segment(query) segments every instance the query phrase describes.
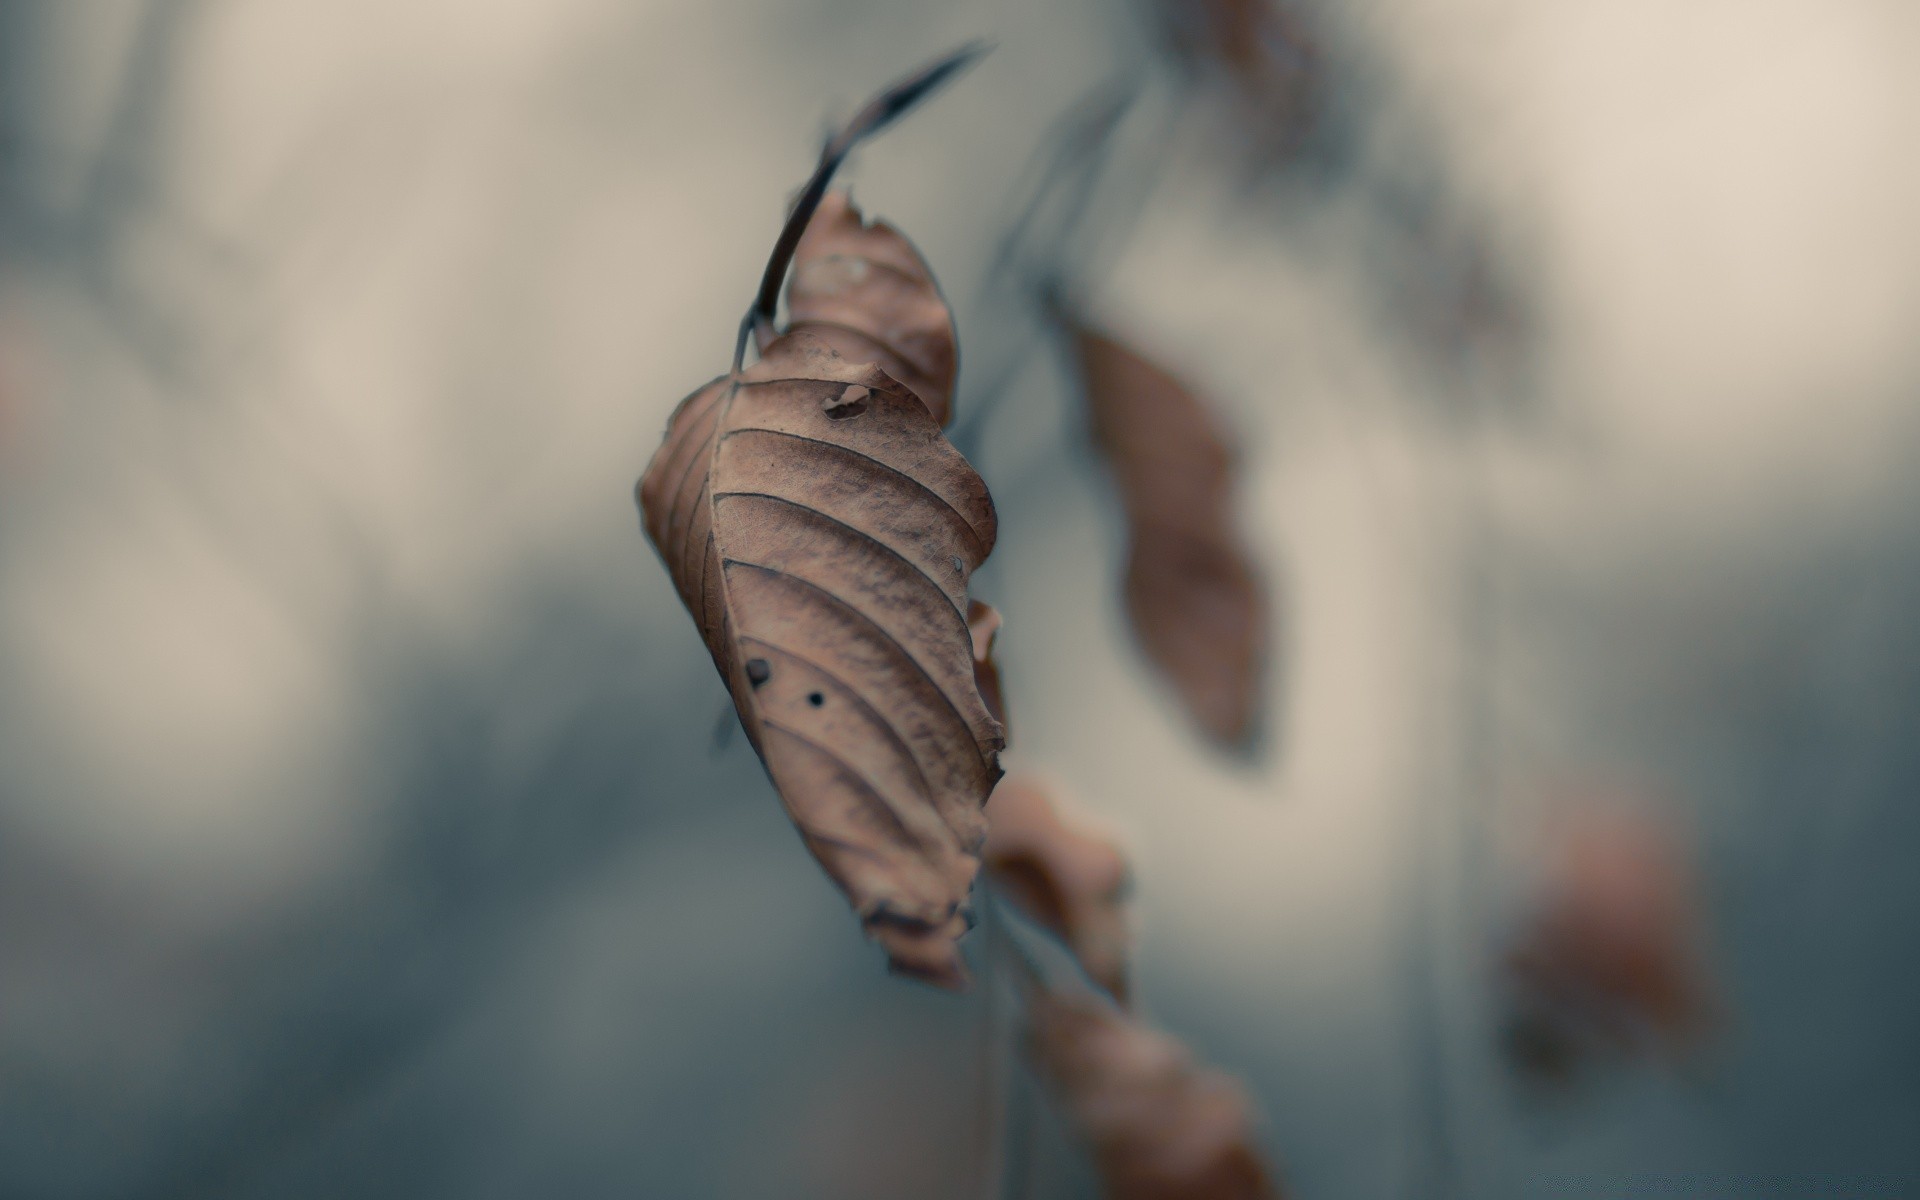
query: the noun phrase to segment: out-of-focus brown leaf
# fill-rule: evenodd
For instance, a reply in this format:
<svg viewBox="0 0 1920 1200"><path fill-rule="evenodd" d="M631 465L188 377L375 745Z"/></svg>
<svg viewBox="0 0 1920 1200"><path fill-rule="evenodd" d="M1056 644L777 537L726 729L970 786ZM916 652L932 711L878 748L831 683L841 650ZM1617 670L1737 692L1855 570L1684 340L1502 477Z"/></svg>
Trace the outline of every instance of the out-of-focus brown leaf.
<svg viewBox="0 0 1920 1200"><path fill-rule="evenodd" d="M941 433L953 386L956 355L950 318L924 262L906 240L886 224L865 225L844 194L827 195L799 236L793 230L823 193L822 180L853 140L845 133L830 144L768 268L777 288L785 246L795 245L791 327L776 337L764 326L768 305L759 301L749 318L762 335L761 359L743 372L714 380L681 403L637 489L645 525L727 684L742 723L803 839L900 971L952 988L966 981L956 941L970 924L966 904L985 830L981 807L999 776L1003 731L978 692L967 582L995 543L996 517L984 482ZM877 98L858 120L884 121L953 65L955 56Z"/></svg>
<svg viewBox="0 0 1920 1200"><path fill-rule="evenodd" d="M982 700L995 720L1001 723L1004 735L1010 726L998 665L994 655L994 646L1002 620L998 611L981 601L970 601L968 616L974 659L976 684Z"/></svg>
<svg viewBox="0 0 1920 1200"><path fill-rule="evenodd" d="M1090 1148L1107 1200L1272 1200L1279 1195L1254 1139L1249 1102L1231 1077L1198 1066L1176 1041L1151 1029L1127 1011L1130 940L1124 911L1131 871L1118 847L1086 817L1068 811L1047 783L1018 773L1001 782L988 808L987 870L1017 906L1064 941L1088 977L1113 999L1049 982L1033 962L1020 956L1026 968L1027 1055L1071 1126Z"/></svg>
<svg viewBox="0 0 1920 1200"><path fill-rule="evenodd" d="M1224 429L1200 399L1165 370L1123 344L1063 315L1073 338L1082 375L1094 443L1112 470L1130 531L1123 593L1133 628L1147 656L1175 688L1193 718L1209 736L1227 747L1245 748L1255 736L1270 640L1268 605L1264 587L1237 534L1233 514L1234 458Z"/></svg>
<svg viewBox="0 0 1920 1200"><path fill-rule="evenodd" d="M1281 1194L1264 1163L1253 1134L1250 1105L1238 1084L1225 1074L1198 1066L1178 1043L1095 998L1068 998L1037 990L1029 996L1029 1053L1071 1124L1088 1141L1108 1200L1274 1200Z"/></svg>
<svg viewBox="0 0 1920 1200"><path fill-rule="evenodd" d="M1717 1004L1702 950L1701 909L1693 873L1676 831L1657 821L1620 812L1585 813L1567 826L1551 859L1542 902L1505 960L1517 1010L1508 1028L1508 1050L1518 1066L1539 1078L1564 1082L1595 1055L1653 1053L1677 1058L1695 1046L1714 1024Z"/></svg>
<svg viewBox="0 0 1920 1200"><path fill-rule="evenodd" d="M1034 920L1064 941L1090 978L1124 1006L1129 1000L1128 963L1130 940L1124 904L1130 888L1130 866L1113 839L1084 814L1071 810L1052 786L1032 774L1016 773L1000 782L987 808L988 832L984 860L990 878L1003 887L1010 899Z"/></svg>

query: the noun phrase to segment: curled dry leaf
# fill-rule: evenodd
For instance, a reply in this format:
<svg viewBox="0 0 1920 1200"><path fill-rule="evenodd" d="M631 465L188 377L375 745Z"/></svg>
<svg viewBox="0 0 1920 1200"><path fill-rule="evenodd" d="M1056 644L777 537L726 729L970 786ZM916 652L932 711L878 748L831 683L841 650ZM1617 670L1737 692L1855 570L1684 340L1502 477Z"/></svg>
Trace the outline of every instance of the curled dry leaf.
<svg viewBox="0 0 1920 1200"><path fill-rule="evenodd" d="M645 525L732 695L740 720L805 843L843 891L896 970L954 988L966 981L956 942L970 924L967 902L985 829L981 805L999 777L1003 731L978 692L967 586L994 544L997 520L984 482L941 433L953 386L956 355L950 317L926 266L906 239L886 224L866 225L844 195L827 196L799 236L794 227L825 192L822 181L855 138L845 132L830 144L767 270L777 289L784 249L796 243L791 327L776 337L766 328L764 294L749 319L762 336L761 357L750 369L714 380L681 403L637 490ZM873 128L954 68L958 55L882 95L858 119Z"/></svg>
<svg viewBox="0 0 1920 1200"><path fill-rule="evenodd" d="M1094 998L1067 998L1036 990L1029 998L1029 1053L1071 1123L1088 1142L1108 1200L1274 1200L1281 1194L1262 1159L1253 1134L1251 1108L1241 1088L1228 1075L1198 1066L1177 1042L1144 1026L1129 1015Z"/></svg>
<svg viewBox="0 0 1920 1200"><path fill-rule="evenodd" d="M1123 594L1131 624L1148 658L1173 685L1198 725L1218 743L1245 748L1255 735L1270 638L1266 590L1236 532L1233 511L1234 459L1224 430L1204 403L1169 373L1122 343L1063 315L1077 351L1094 443L1110 466L1125 511L1129 537Z"/></svg>
<svg viewBox="0 0 1920 1200"><path fill-rule="evenodd" d="M1130 888L1130 866L1113 839L1084 814L1070 810L1049 784L1033 775L1017 773L1001 781L988 807L988 832L984 862L990 877L1036 922L1062 939L1090 978L1124 1006L1129 1000L1128 960L1130 941L1124 904Z"/></svg>
<svg viewBox="0 0 1920 1200"><path fill-rule="evenodd" d="M1539 1079L1566 1082L1590 1057L1656 1052L1675 1059L1691 1049L1713 1025L1717 1005L1702 952L1701 908L1692 871L1675 830L1647 818L1618 813L1585 813L1562 832L1540 906L1507 956L1506 965L1516 1006L1506 1045L1517 1066Z"/></svg>
<svg viewBox="0 0 1920 1200"><path fill-rule="evenodd" d="M945 374L925 372L942 358L936 345L892 346L893 309L833 307L834 324L798 320L737 380L717 379L682 405L639 489L647 526L732 693L743 723L803 837L901 970L951 986L965 978L954 943L968 925L963 907L977 868L984 799L997 779L1004 736L976 687L966 584L995 542L995 513L983 481L941 434L931 405L873 361L850 361L835 350L869 338L897 369L916 374L943 407L952 385L952 351L945 351ZM871 296L872 276L895 268L849 254L843 237L802 240L796 276L820 290L834 277ZM914 254L897 233L879 224L861 232L888 251ZM815 218L832 226L859 219L838 197ZM936 295L921 268L922 293Z"/></svg>
<svg viewBox="0 0 1920 1200"><path fill-rule="evenodd" d="M939 428L950 423L952 394L957 373L957 342L949 309L923 259L907 240L884 221L867 225L844 191L826 195L798 245L788 297L791 334L804 331L847 362L874 364L923 403Z"/></svg>

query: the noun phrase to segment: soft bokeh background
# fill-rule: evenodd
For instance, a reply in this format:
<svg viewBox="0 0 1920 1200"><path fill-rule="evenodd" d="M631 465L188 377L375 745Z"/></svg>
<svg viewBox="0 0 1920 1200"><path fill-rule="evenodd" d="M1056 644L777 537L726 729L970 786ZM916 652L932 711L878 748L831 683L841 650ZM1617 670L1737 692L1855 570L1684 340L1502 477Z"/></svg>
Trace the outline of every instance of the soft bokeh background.
<svg viewBox="0 0 1920 1200"><path fill-rule="evenodd" d="M970 36L998 38L992 57L856 160L857 196L915 237L957 304L966 407L1007 381L974 449L1002 507L1003 542L978 589L1000 606L1018 750L1126 830L1138 864L1142 995L1156 1022L1247 1082L1266 1116L1261 1135L1302 1197L1920 1195L1920 873L1920 501L1910 463L1920 440L1920 11L1899 0L1364 1L1320 17L1341 76L1337 114L1300 179L1251 183L1207 101L1181 109L1160 67L1120 134L1082 262L1102 314L1211 395L1242 433L1247 525L1283 599L1285 663L1262 764L1227 763L1195 742L1129 647L1113 585L1120 547L1112 497L1080 441L1059 363L986 274L1046 130L1090 86L1152 60L1140 13L1113 0L932 5L862 0L11 1L0 9L0 1195L11 1197L920 1197L976 1195L988 1070L1011 1034L982 1004L891 980L787 825L744 741L713 745L725 696L634 517L629 491L675 400L721 369L782 209L826 126L888 78ZM1727 1016L1711 1047L1682 1069L1631 1062L1545 1101L1501 1064L1499 962L1555 814L1596 794L1687 830ZM1422 333L1457 244L1481 240L1526 318L1492 356ZM1055 1129L1034 1135L1036 1196L1084 1194L1085 1170Z"/></svg>

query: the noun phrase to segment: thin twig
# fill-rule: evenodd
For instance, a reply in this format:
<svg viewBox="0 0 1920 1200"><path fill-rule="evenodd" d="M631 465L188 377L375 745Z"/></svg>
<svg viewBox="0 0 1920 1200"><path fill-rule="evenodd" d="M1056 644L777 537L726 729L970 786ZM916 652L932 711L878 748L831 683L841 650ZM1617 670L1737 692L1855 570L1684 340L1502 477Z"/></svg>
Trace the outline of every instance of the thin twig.
<svg viewBox="0 0 1920 1200"><path fill-rule="evenodd" d="M979 1193L981 1200L997 1200L1002 1195L1002 1166L1006 1136L1007 1099L1012 1075L1004 1042L1008 1023L1000 979L1002 928L995 905L990 881L982 876L977 886L983 964L982 973L983 1005L981 1039L981 1086L978 1111L979 1160L980 1164Z"/></svg>
<svg viewBox="0 0 1920 1200"><path fill-rule="evenodd" d="M1000 242L987 274L989 282L1001 276L1014 262L1046 201L1053 195L1068 167L1084 166L1083 176L1097 176L1102 153L1123 116L1130 110L1138 94L1135 85L1123 78L1100 83L1067 109L1053 132L1042 141L1045 148L1035 162L1040 178Z"/></svg>
<svg viewBox="0 0 1920 1200"><path fill-rule="evenodd" d="M984 279L983 290L989 294L1011 279L1015 303L1029 303L1035 277L1059 274L1058 254L1065 234L1040 239L1033 232L1049 202L1072 180L1068 213L1082 211L1105 166L1105 151L1121 118L1130 110L1137 94L1132 85L1121 79L1098 84L1073 105L1041 141L1041 147L1022 179L1034 180L1003 235ZM968 406L953 428L949 439L971 458L977 447L972 444L1008 389L1032 347L1024 336L989 378L988 387L971 389L983 402ZM1029 247L1035 242L1052 248L1048 261L1037 271L1028 260L1035 256Z"/></svg>
<svg viewBox="0 0 1920 1200"><path fill-rule="evenodd" d="M1042 145L1040 177L1004 235L984 285L987 292L1010 282L1013 302L1031 308L1044 342L1060 328L1049 319L1043 296L1050 290L1058 291L1069 272L1070 246L1090 247L1111 239L1123 241L1160 172L1160 159L1148 166L1131 204L1123 204L1117 216L1110 216L1107 230L1094 237L1085 231L1099 228L1084 215L1104 178L1119 121L1132 110L1138 91L1125 80L1099 84L1074 105ZM1037 340L1023 335L982 387L968 389L981 400L967 405L949 438L971 458L985 425L1001 405ZM1049 210L1063 215L1046 236L1034 233ZM1046 247L1044 254L1034 252L1034 246Z"/></svg>
<svg viewBox="0 0 1920 1200"><path fill-rule="evenodd" d="M1022 1080L1017 1045L1007 1046L1003 1078L998 1082L1001 1108L998 1118L999 1153L992 1182L999 1200L1025 1200L1029 1196L1033 1161L1032 1111L1027 1089ZM989 901L995 925L1002 935L986 948L991 961L1012 964L1020 973L1020 985L1013 990L1014 1006L1008 1041L1017 1042L1023 1035L1020 1010L1038 972L1012 933L995 895Z"/></svg>

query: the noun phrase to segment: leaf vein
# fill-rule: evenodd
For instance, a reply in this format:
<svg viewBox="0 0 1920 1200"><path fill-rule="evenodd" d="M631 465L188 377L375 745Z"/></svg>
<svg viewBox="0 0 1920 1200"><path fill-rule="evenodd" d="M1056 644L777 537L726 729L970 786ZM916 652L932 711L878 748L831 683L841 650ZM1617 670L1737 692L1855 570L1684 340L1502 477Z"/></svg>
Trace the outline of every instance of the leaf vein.
<svg viewBox="0 0 1920 1200"><path fill-rule="evenodd" d="M731 430L721 435L722 442L741 433L756 432L830 448L836 451L871 462L906 481L914 487L932 497L958 519L972 537L977 548L983 551L987 543L985 536L954 503L915 477L890 463L837 443L787 431L757 426L749 426Z"/></svg>
<svg viewBox="0 0 1920 1200"><path fill-rule="evenodd" d="M751 635L741 635L739 641L755 643L798 662L826 677L885 732L905 758L929 803L938 813L938 805L933 802L933 789L911 747L888 719L869 703L844 676L830 667L769 640Z"/></svg>
<svg viewBox="0 0 1920 1200"><path fill-rule="evenodd" d="M918 856L931 865L935 865L935 846L929 844L927 839L909 828L887 799L880 787L861 770L834 750L794 728L776 720L762 717L762 724L770 729L776 730L813 749L833 762L840 771L845 776L871 799L885 815L893 831L912 846Z"/></svg>
<svg viewBox="0 0 1920 1200"><path fill-rule="evenodd" d="M716 504L719 500L730 497L748 497L773 501L812 515L838 526L863 539L899 561L929 584L946 600L948 608L956 613L964 627L967 617L945 588L919 565L873 534L808 504L775 494L756 491L729 491L713 493L712 499Z"/></svg>
<svg viewBox="0 0 1920 1200"><path fill-rule="evenodd" d="M762 564L723 556L722 567L736 566L761 572L779 579L789 581L818 593L833 604L850 613L901 654L929 685L958 723L974 746L983 768L988 765L972 727L947 692L909 649L858 607L828 588L805 578Z"/></svg>

